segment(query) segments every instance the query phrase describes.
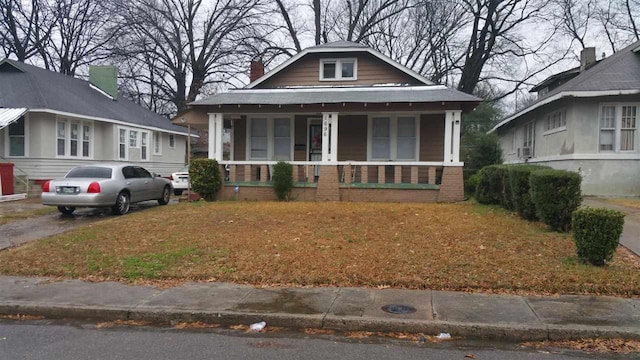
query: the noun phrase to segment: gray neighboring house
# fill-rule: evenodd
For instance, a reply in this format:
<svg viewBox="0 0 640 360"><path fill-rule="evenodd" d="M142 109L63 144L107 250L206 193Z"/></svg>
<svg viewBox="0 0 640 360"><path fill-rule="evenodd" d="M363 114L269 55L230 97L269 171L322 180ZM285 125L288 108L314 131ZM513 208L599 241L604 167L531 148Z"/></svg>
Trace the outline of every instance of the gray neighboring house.
<svg viewBox="0 0 640 360"><path fill-rule="evenodd" d="M185 161L187 134L186 128L172 124L170 120L144 108L117 93L117 72L115 67L91 67L89 82L9 59L0 60L0 162L15 163L15 175L26 175L32 185L63 175L74 166L99 162L123 161L138 164L163 176L168 176L183 166ZM35 190L39 190L39 186L31 186Z"/></svg>
<svg viewBox="0 0 640 360"><path fill-rule="evenodd" d="M582 51L580 67L554 75L532 89L539 96L536 102L502 121L491 130L498 133L505 163L534 163L579 172L583 177L582 190L585 195L614 196L640 196L640 137L638 129L638 118L640 114L640 42L636 42L607 58L596 61L595 48L588 48Z"/></svg>

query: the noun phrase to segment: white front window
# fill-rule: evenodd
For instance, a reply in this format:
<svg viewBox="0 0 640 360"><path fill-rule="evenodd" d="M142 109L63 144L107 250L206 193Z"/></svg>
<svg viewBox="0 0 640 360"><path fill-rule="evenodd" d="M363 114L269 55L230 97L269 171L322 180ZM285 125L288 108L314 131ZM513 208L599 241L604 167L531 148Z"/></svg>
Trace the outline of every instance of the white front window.
<svg viewBox="0 0 640 360"><path fill-rule="evenodd" d="M266 118L252 118L250 121L250 158L256 160L268 160L268 143L267 120Z"/></svg>
<svg viewBox="0 0 640 360"><path fill-rule="evenodd" d="M148 132L143 131L142 133L141 131L141 143L140 141L141 149L141 160L148 160Z"/></svg>
<svg viewBox="0 0 640 360"><path fill-rule="evenodd" d="M128 149L126 139L127 141L126 136L127 132L126 129L118 129L119 131L119 149L118 158L121 160L126 160L127 158Z"/></svg>
<svg viewBox="0 0 640 360"><path fill-rule="evenodd" d="M599 122L599 151L604 152L632 152L637 150L635 145L637 141L637 131L638 105L628 105L612 104L610 105L603 105L600 107Z"/></svg>
<svg viewBox="0 0 640 360"><path fill-rule="evenodd" d="M129 133L129 147L138 147L138 131L134 130L130 130Z"/></svg>
<svg viewBox="0 0 640 360"><path fill-rule="evenodd" d="M173 134L169 134L169 148L174 149L175 147L175 135Z"/></svg>
<svg viewBox="0 0 640 360"><path fill-rule="evenodd" d="M91 158L91 147L93 136L93 122L64 119L58 119L56 123L56 153L58 157L85 158Z"/></svg>
<svg viewBox="0 0 640 360"><path fill-rule="evenodd" d="M293 128L294 126L292 118L279 116L275 117L263 117L249 118L247 126L247 153L250 160L259 160L290 161L293 159Z"/></svg>
<svg viewBox="0 0 640 360"><path fill-rule="evenodd" d="M411 116L371 116L369 123L369 159L381 161L393 160L404 161L417 161L419 148L419 122L417 117Z"/></svg>
<svg viewBox="0 0 640 360"><path fill-rule="evenodd" d="M157 132L153 132L153 141L154 151L154 155L161 155L162 144L161 143L161 133L156 131Z"/></svg>
<svg viewBox="0 0 640 360"><path fill-rule="evenodd" d="M547 115L546 129L547 131L552 130L566 128L566 110L562 109L564 110L559 110L554 112Z"/></svg>
<svg viewBox="0 0 640 360"><path fill-rule="evenodd" d="M289 118L274 118L274 153L273 160L282 161L291 161L291 122Z"/></svg>
<svg viewBox="0 0 640 360"><path fill-rule="evenodd" d="M322 81L338 81L357 80L357 59L353 58L345 58L341 59L320 59L320 75L319 79Z"/></svg>
<svg viewBox="0 0 640 360"><path fill-rule="evenodd" d="M12 123L8 126L9 150L9 156L25 156L25 132L26 128L25 123L25 117L23 116L16 121Z"/></svg>

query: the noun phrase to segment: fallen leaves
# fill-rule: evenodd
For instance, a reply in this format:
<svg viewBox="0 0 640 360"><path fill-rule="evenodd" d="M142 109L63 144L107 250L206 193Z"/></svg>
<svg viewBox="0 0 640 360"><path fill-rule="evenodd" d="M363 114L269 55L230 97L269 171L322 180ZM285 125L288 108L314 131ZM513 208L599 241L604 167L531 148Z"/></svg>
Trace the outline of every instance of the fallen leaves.
<svg viewBox="0 0 640 360"><path fill-rule="evenodd" d="M580 340L548 341L538 342L526 342L521 344L522 346L540 349L545 348L565 348L579 350L591 353L619 353L623 354L636 353L640 353L640 340L612 339L582 339Z"/></svg>
<svg viewBox="0 0 640 360"><path fill-rule="evenodd" d="M95 325L95 327L99 329L106 328L110 328L124 326L148 326L152 325L152 323L148 321L132 320L114 320L116 321L100 322Z"/></svg>
<svg viewBox="0 0 640 360"><path fill-rule="evenodd" d="M15 315L0 315L0 319L16 320L20 321L24 321L41 320L45 318L43 316L35 315L28 315L19 314Z"/></svg>

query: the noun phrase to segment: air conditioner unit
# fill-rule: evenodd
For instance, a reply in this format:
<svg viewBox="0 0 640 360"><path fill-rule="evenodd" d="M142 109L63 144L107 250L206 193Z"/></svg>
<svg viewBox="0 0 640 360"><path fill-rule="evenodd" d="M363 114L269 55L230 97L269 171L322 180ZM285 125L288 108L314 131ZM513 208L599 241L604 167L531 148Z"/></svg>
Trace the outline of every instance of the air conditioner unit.
<svg viewBox="0 0 640 360"><path fill-rule="evenodd" d="M523 147L522 149L521 147L520 156L521 158L528 159L532 157L532 148L530 147Z"/></svg>

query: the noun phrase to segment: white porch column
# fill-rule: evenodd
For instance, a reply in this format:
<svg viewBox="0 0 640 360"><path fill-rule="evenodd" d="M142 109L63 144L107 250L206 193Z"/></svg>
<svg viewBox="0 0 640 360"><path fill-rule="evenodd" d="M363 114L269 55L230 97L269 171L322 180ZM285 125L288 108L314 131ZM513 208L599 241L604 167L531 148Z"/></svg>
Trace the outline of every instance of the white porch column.
<svg viewBox="0 0 640 360"><path fill-rule="evenodd" d="M209 113L208 142L208 158L213 159L219 162L223 160L223 113Z"/></svg>
<svg viewBox="0 0 640 360"><path fill-rule="evenodd" d="M460 162L460 142L461 120L461 115L462 111L454 111L453 128L453 151L452 162Z"/></svg>
<svg viewBox="0 0 640 360"><path fill-rule="evenodd" d="M453 151L452 147L453 143L453 126L455 114L455 111L446 111L445 118L445 122L444 145L444 162L451 162L453 157Z"/></svg>
<svg viewBox="0 0 640 360"><path fill-rule="evenodd" d="M337 161L338 142L338 113L322 113L323 118L322 129L322 162L330 162Z"/></svg>

